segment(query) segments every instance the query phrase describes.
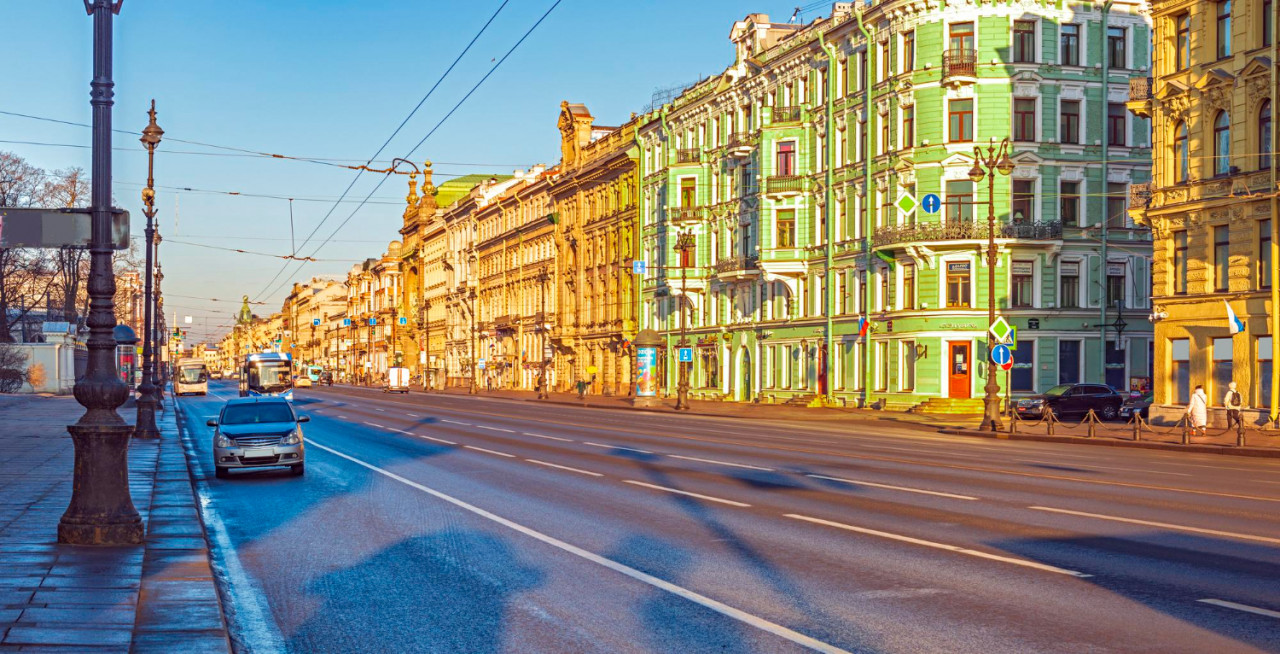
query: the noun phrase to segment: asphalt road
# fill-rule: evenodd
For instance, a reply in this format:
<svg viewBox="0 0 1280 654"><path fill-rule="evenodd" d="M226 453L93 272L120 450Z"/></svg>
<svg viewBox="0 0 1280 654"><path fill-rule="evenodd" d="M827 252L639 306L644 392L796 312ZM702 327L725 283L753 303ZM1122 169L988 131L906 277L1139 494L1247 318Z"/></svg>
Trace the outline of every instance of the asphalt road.
<svg viewBox="0 0 1280 654"><path fill-rule="evenodd" d="M189 447L197 455L198 485L236 640L242 651L263 652L928 652L1280 652L1280 460L948 437L879 422L859 426L678 416L461 396L395 395L354 388L301 389L296 404L307 416L307 475L296 479L285 470L239 473L227 480L213 479L210 429L203 425L236 390L222 381L209 397L181 398Z"/></svg>

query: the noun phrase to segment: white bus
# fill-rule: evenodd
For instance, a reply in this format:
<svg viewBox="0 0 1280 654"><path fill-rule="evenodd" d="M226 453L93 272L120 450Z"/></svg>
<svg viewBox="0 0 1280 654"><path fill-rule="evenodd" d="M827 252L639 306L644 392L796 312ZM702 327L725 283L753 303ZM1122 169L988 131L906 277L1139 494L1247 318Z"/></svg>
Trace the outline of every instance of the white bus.
<svg viewBox="0 0 1280 654"><path fill-rule="evenodd" d="M280 395L292 402L293 396L292 365L291 354L267 352L246 355L239 377L239 393L241 397L261 395Z"/></svg>
<svg viewBox="0 0 1280 654"><path fill-rule="evenodd" d="M186 358L178 361L176 365L176 373L174 377L173 386L174 393L179 396L187 394L207 395L209 372L204 359Z"/></svg>

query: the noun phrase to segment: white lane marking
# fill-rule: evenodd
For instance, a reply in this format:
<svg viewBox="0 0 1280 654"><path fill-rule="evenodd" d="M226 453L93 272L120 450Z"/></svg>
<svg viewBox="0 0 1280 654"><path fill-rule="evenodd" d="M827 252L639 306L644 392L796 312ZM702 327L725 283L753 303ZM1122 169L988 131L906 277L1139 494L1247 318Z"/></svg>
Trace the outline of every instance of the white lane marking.
<svg viewBox="0 0 1280 654"><path fill-rule="evenodd" d="M419 417L419 415L417 414L412 413L408 413L406 414L410 417Z"/></svg>
<svg viewBox="0 0 1280 654"><path fill-rule="evenodd" d="M743 508L750 507L750 504L700 494L647 483L633 480L624 480L623 483L629 484L672 493L683 495Z"/></svg>
<svg viewBox="0 0 1280 654"><path fill-rule="evenodd" d="M522 432L523 435L525 435L539 438L557 441L566 442L575 442L570 439L551 436L528 432Z"/></svg>
<svg viewBox="0 0 1280 654"><path fill-rule="evenodd" d="M465 448L473 450L509 458L515 458L515 455L488 449L468 445L464 445Z"/></svg>
<svg viewBox="0 0 1280 654"><path fill-rule="evenodd" d="M813 478L864 486L915 493L944 497L953 499L970 500L978 500L979 498L971 496L899 486L835 477L813 474L806 475Z"/></svg>
<svg viewBox="0 0 1280 654"><path fill-rule="evenodd" d="M1213 535L1280 545L1280 539L1204 528L1115 516L1040 506L1030 506L1029 509L1126 523L1170 529L1174 530Z"/></svg>
<svg viewBox="0 0 1280 654"><path fill-rule="evenodd" d="M312 445L387 477L393 479L467 511L566 552L614 571L636 580L690 601L748 625L825 654L851 654L846 651L744 611L732 607L692 591L578 547L485 510L461 500L313 441Z"/></svg>
<svg viewBox="0 0 1280 654"><path fill-rule="evenodd" d="M374 410L380 412L385 412L385 410L380 408L376 408L376 406Z"/></svg>
<svg viewBox="0 0 1280 654"><path fill-rule="evenodd" d="M612 449L636 452L647 454L654 454L650 451L612 445L608 445L584 441L583 444L590 446L608 449Z"/></svg>
<svg viewBox="0 0 1280 654"><path fill-rule="evenodd" d="M678 455L667 455L671 458L708 463L755 470L772 472L774 470L770 468L720 461L716 460Z"/></svg>
<svg viewBox="0 0 1280 654"><path fill-rule="evenodd" d="M513 430L503 428L499 428L481 425L476 425L477 428L482 429L493 431L509 433L515 433L515 431Z"/></svg>
<svg viewBox="0 0 1280 654"><path fill-rule="evenodd" d="M377 428L381 429L385 429L385 427L379 424L370 422L365 422L364 424Z"/></svg>
<svg viewBox="0 0 1280 654"><path fill-rule="evenodd" d="M860 533L919 545L1017 565L1050 572L1084 578L1093 576L1092 575L1027 560L1003 556L943 543L925 540L903 535L887 532L796 514L784 514L785 517Z"/></svg>
<svg viewBox="0 0 1280 654"><path fill-rule="evenodd" d="M1280 619L1280 611L1275 611L1219 599L1206 598L1197 600L1199 602L1250 613Z"/></svg>
<svg viewBox="0 0 1280 654"><path fill-rule="evenodd" d="M457 445L456 442L415 433L403 430L393 428L393 431L412 436L449 445Z"/></svg>
<svg viewBox="0 0 1280 654"><path fill-rule="evenodd" d="M454 424L466 426L470 426L470 424L468 423L456 421L445 419L441 419L441 422L449 423Z"/></svg>
<svg viewBox="0 0 1280 654"><path fill-rule="evenodd" d="M526 461L536 464L573 472L584 474L596 477L602 477L602 474L585 470L557 464L531 459L526 459Z"/></svg>
<svg viewBox="0 0 1280 654"><path fill-rule="evenodd" d="M347 420L348 418L347 416L343 415L339 415L338 418L343 420Z"/></svg>

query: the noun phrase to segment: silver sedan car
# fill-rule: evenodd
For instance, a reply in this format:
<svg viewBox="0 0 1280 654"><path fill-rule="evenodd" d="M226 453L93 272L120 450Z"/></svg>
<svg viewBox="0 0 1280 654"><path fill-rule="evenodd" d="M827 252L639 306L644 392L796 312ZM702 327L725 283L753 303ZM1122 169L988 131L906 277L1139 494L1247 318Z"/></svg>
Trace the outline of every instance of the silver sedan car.
<svg viewBox="0 0 1280 654"><path fill-rule="evenodd" d="M226 478L232 469L271 467L289 467L293 475L300 476L305 473L305 448L300 423L309 422L309 417L296 414L291 404L282 397L268 396L254 396L232 399L226 403L217 419L209 419L207 425L214 427L213 450L216 477Z"/></svg>

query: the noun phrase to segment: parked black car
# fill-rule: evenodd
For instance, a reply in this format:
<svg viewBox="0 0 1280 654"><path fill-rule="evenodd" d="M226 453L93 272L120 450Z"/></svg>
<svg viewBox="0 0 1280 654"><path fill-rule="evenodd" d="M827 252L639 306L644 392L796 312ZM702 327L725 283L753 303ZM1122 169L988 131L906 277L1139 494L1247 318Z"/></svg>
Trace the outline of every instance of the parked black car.
<svg viewBox="0 0 1280 654"><path fill-rule="evenodd" d="M1108 386L1099 384L1064 384L1053 387L1043 393L1018 400L1016 406L1018 417L1025 419L1039 419L1045 414L1045 407L1051 407L1056 417L1083 416L1092 408L1098 417L1105 420L1115 419L1119 414L1124 398L1121 394Z"/></svg>
<svg viewBox="0 0 1280 654"><path fill-rule="evenodd" d="M332 386L333 382L333 373L330 371L323 371L320 375L320 383L321 383L327 386Z"/></svg>

